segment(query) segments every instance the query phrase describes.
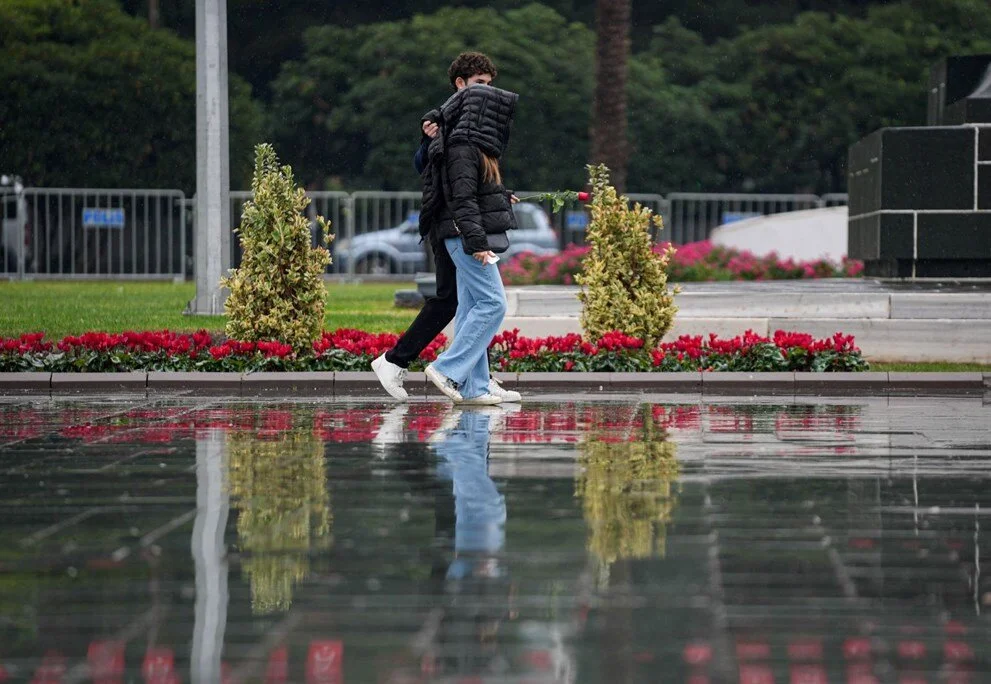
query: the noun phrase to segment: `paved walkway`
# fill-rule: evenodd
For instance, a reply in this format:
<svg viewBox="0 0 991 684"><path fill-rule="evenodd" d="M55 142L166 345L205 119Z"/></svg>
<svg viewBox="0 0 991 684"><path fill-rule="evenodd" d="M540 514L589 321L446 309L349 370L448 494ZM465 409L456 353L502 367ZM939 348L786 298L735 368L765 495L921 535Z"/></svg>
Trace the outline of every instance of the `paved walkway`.
<svg viewBox="0 0 991 684"><path fill-rule="evenodd" d="M566 395L516 408L457 412L443 402L385 403L378 397L323 401L275 396L257 400L170 396L8 397L0 399L0 537L0 604L3 608L0 668L13 681L218 680L223 671L240 681L572 681L655 681L662 672L666 681L987 681L991 674L988 512L991 507L991 406L980 398L712 399L606 397L591 399Z"/></svg>

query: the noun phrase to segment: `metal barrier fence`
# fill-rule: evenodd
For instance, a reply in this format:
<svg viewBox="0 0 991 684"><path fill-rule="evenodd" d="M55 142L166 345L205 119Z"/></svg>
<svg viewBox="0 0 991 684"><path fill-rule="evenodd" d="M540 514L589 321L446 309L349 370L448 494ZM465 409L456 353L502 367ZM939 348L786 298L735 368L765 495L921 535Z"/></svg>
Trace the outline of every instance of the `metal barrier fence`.
<svg viewBox="0 0 991 684"><path fill-rule="evenodd" d="M178 190L113 190L26 188L20 194L0 192L0 277L85 278L192 278L195 204ZM330 220L332 233L330 274L346 275L407 276L433 268L429 252L419 240L418 223L421 193L361 191L357 192L309 192L312 244L320 244L323 238L315 219L318 214ZM664 217L663 231L654 231L653 239L681 244L707 239L714 227L756 216L821 207L846 205L847 195L704 193L673 193L665 196L658 194L628 194L630 198ZM548 239L548 249L562 249L572 244L583 244L589 215L578 202L567 203L562 212L552 214L550 202L534 202L542 207L554 235ZM248 191L230 193L232 228L239 224L243 204L252 196ZM240 264L241 248L238 239L231 239L232 267ZM516 191L519 196L534 195L538 192Z"/></svg>
<svg viewBox="0 0 991 684"><path fill-rule="evenodd" d="M759 216L815 208L823 205L817 195L788 194L672 193L667 196L669 210L662 239L678 245L707 239L715 227Z"/></svg>
<svg viewBox="0 0 991 684"><path fill-rule="evenodd" d="M583 204L575 200L566 201L562 210L556 213L552 212L552 201L544 201L530 200L530 202L539 206L543 209L549 220L552 228L559 238L559 245L561 249L573 244L584 245L584 236L588 221L588 214L585 210ZM627 196L630 201L650 208L653 212L662 216L666 221L667 203L662 195L654 194L630 193ZM516 191L517 195L523 197L542 194L538 191Z"/></svg>
<svg viewBox="0 0 991 684"><path fill-rule="evenodd" d="M848 203L848 193L832 193L823 195L820 198L820 206L825 207L846 206Z"/></svg>
<svg viewBox="0 0 991 684"><path fill-rule="evenodd" d="M172 278L186 278L192 275L191 247L193 234L185 213L184 194L178 190L45 188L26 188L20 193L0 194L0 251L0 276L55 278Z"/></svg>
<svg viewBox="0 0 991 684"><path fill-rule="evenodd" d="M351 194L339 191L311 191L306 194L311 201L305 212L310 221L311 239L314 246L323 244L324 235L316 220L316 216L321 216L330 222L330 232L334 239L329 249L334 250L336 242L341 238L346 226ZM251 191L232 191L229 195L231 213L232 231L240 224L242 211L245 203L252 197ZM235 234L231 240L231 264L234 269L240 265L242 254L240 242ZM335 261L328 269L327 273L342 273L347 271L340 269ZM191 208L195 207L193 199L189 200ZM195 221L194 210L191 219Z"/></svg>
<svg viewBox="0 0 991 684"><path fill-rule="evenodd" d="M433 265L429 249L421 241L418 226L421 192L403 192L357 191L351 197L349 223L345 223L344 238L337 244L332 246L332 255L336 267L351 275L381 275L396 274L409 275L432 269Z"/></svg>

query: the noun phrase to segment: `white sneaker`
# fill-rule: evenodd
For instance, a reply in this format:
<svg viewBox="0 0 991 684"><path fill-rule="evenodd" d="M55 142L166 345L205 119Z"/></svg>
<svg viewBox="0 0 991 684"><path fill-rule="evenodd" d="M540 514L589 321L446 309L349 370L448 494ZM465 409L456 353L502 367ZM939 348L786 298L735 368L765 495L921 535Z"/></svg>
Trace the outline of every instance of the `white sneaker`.
<svg viewBox="0 0 991 684"><path fill-rule="evenodd" d="M386 360L384 353L371 362L371 366L376 375L383 387L391 396L400 401L404 401L408 400L408 392L402 387L407 374L407 369L401 367Z"/></svg>
<svg viewBox="0 0 991 684"><path fill-rule="evenodd" d="M505 401L502 404L489 406L482 406L471 409L473 411L490 416L489 428L489 432L493 435L501 433L506 430L506 422L508 417L521 411L521 406L517 403L510 403Z"/></svg>
<svg viewBox="0 0 991 684"><path fill-rule="evenodd" d="M451 408L443 418L441 423L435 431L428 437L428 442L433 443L444 441L448 437L450 432L455 429L458 425L463 412L462 410Z"/></svg>
<svg viewBox="0 0 991 684"><path fill-rule="evenodd" d="M463 397L459 391L455 382L438 371L430 364L425 369L425 375L442 393L453 401L458 402L463 401Z"/></svg>
<svg viewBox="0 0 991 684"><path fill-rule="evenodd" d="M467 399L454 400L460 406L469 406L473 405L480 406L491 406L503 403L503 399L500 397L490 393L486 393L479 396Z"/></svg>
<svg viewBox="0 0 991 684"><path fill-rule="evenodd" d="M372 440L372 445L384 454L385 450L387 446L405 442L404 419L409 410L409 404L402 404L395 407L383 416L382 422L375 436Z"/></svg>
<svg viewBox="0 0 991 684"><path fill-rule="evenodd" d="M518 403L523 399L519 392L502 388L501 383L498 379L493 376L490 380L488 387L489 394L492 394L501 398L503 402L512 403Z"/></svg>

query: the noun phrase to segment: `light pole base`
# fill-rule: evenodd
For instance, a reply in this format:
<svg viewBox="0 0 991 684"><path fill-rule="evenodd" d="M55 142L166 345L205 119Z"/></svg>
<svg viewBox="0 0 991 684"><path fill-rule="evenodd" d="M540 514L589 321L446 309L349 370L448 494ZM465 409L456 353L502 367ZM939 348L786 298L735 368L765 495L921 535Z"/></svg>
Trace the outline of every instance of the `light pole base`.
<svg viewBox="0 0 991 684"><path fill-rule="evenodd" d="M230 293L228 289L224 288L219 288L213 291L203 294L199 294L193 299L189 301L183 315L225 315L224 305L226 300Z"/></svg>

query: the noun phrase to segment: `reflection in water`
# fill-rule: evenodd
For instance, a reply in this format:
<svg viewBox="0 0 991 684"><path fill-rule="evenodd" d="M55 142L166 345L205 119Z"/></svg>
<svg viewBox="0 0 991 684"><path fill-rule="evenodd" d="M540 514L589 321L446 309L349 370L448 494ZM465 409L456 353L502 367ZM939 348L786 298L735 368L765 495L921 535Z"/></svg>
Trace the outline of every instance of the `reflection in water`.
<svg viewBox="0 0 991 684"><path fill-rule="evenodd" d="M207 429L197 439L196 460L197 483L196 490L197 505L191 547L195 567L196 589L195 621L191 652L191 681L195 684L208 684L219 679L222 671L221 657L226 629L228 602L228 568L224 538L229 506L225 478L223 433L215 429Z"/></svg>
<svg viewBox="0 0 991 684"><path fill-rule="evenodd" d="M281 429L263 433L235 431L228 434L231 495L238 513L237 528L239 549L247 555L242 564L243 573L250 579L253 613L262 614L288 610L292 602L293 587L308 574L310 552L330 549L332 515L330 507L323 442L312 430L312 417L297 411Z"/></svg>
<svg viewBox="0 0 991 684"><path fill-rule="evenodd" d="M588 549L603 566L607 567L618 559L638 559L664 555L667 529L677 503L677 496L672 493L672 483L679 474L675 443L668 441L667 432L656 424L649 405L614 409L599 408L599 411L619 412L622 416L621 422L610 421L608 427L586 434L580 445L579 461L580 469L575 488L576 495L582 499L584 516L589 528ZM596 424L607 422L601 418Z"/></svg>
<svg viewBox="0 0 991 684"><path fill-rule="evenodd" d="M511 415L500 409L455 412L439 401L384 406L381 401L252 403L184 397L151 403L146 397L108 401L56 399L0 401L0 681L361 682L794 682L990 682L991 545L986 540L991 466L991 404L976 399L918 398L653 403L583 400L528 403ZM241 551L227 559L226 533Z"/></svg>
<svg viewBox="0 0 991 684"><path fill-rule="evenodd" d="M474 674L504 671L508 666L498 648L498 634L503 621L509 617L508 605L509 597L507 569L502 566L500 556L505 544L506 505L504 497L488 474L490 419L500 409L453 411L434 434L435 451L439 459L438 477L452 487L455 513L453 558L446 571L443 586L443 614L434 643L423 657L434 674Z"/></svg>
<svg viewBox="0 0 991 684"><path fill-rule="evenodd" d="M530 620L524 625L516 625L518 613L514 598L516 591L505 556L507 510L505 497L489 475L489 446L494 423L504 423L507 408L455 411L449 413L431 439L438 459L437 477L450 485L454 500L453 557L444 574L440 618L433 638L420 654L423 671L441 679L448 675L505 677L532 670L532 663L519 660L519 650L510 646L518 638L547 654L551 678L540 681L573 682L573 658L564 646L564 640L557 625ZM436 533L442 540L446 533L439 524ZM507 622L519 628L506 634Z"/></svg>

